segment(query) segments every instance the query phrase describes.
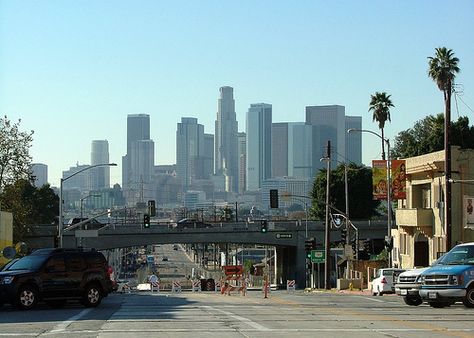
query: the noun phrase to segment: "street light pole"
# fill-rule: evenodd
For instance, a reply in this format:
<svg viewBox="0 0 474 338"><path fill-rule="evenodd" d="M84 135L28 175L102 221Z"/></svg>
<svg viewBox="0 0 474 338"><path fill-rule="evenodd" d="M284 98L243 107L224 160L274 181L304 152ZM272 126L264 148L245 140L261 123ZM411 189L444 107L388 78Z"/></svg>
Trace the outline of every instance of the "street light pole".
<svg viewBox="0 0 474 338"><path fill-rule="evenodd" d="M61 178L60 181L60 192L59 211L58 230L59 248L63 248L63 192L63 182L67 180L80 173L93 168L103 166L117 166L117 164L113 163L106 163L104 164L99 164L88 166L80 170L65 178Z"/></svg>
<svg viewBox="0 0 474 338"><path fill-rule="evenodd" d="M361 129L356 129L352 128L347 130L347 133L355 132L359 132L361 133L366 132L374 135L378 137L384 141L387 145L387 160L386 164L387 172L386 176L387 180L387 189L386 187L387 193L387 240L392 244L391 233L392 224L391 219L392 219L391 215L392 211L391 204L391 162L390 147L390 143L389 139L383 137L379 134L373 131L369 130ZM393 262L392 255L392 250L388 250L388 266L391 267Z"/></svg>

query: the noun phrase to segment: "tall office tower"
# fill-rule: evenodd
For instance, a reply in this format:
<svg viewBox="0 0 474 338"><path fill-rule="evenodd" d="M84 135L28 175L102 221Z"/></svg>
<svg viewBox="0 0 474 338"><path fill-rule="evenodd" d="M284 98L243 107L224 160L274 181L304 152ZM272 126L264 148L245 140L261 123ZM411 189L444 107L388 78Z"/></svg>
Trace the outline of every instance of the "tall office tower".
<svg viewBox="0 0 474 338"><path fill-rule="evenodd" d="M283 177L288 176L289 152L289 123L273 123L272 126L272 177Z"/></svg>
<svg viewBox="0 0 474 338"><path fill-rule="evenodd" d="M38 163L33 163L32 165L31 163L31 168L32 174L34 178L34 185L37 187L41 187L46 184L48 183L48 168L46 164Z"/></svg>
<svg viewBox="0 0 474 338"><path fill-rule="evenodd" d="M220 87L220 97L218 100L218 105L217 118L215 122L215 155L214 159L215 163L215 175L224 175L226 178L226 190L234 192L238 191L238 165L237 144L238 124L236 119L235 104L233 96L233 88L228 86Z"/></svg>
<svg viewBox="0 0 474 338"><path fill-rule="evenodd" d="M154 144L153 140L139 140L132 143L131 154L131 165L132 179L136 182L140 184L146 184L150 183L154 167Z"/></svg>
<svg viewBox="0 0 474 338"><path fill-rule="evenodd" d="M247 137L246 148L247 159L246 170L247 181L246 188L247 191L255 191L259 190L263 181L271 177L271 164L272 146L271 142L272 122L272 104L259 103L251 105L247 113L246 124L246 133Z"/></svg>
<svg viewBox="0 0 474 338"><path fill-rule="evenodd" d="M176 140L176 153L177 175L182 179L183 187L183 192L186 192L195 179L199 179L204 177L205 148L204 133L204 126L198 123L197 118L183 117L177 125Z"/></svg>
<svg viewBox="0 0 474 338"><path fill-rule="evenodd" d="M246 186L246 134L245 132L241 132L239 133L238 134L238 148L239 170L239 184L238 191L241 195L245 192Z"/></svg>
<svg viewBox="0 0 474 338"><path fill-rule="evenodd" d="M80 191L88 191L90 186L90 177L88 171L86 170L90 165L82 165L76 164L76 167L70 167L69 170L62 172L62 179L69 178L63 182L63 190L69 190L76 189ZM80 171L80 173L76 173Z"/></svg>
<svg viewBox="0 0 474 338"><path fill-rule="evenodd" d="M154 159L143 157L147 154L151 156L149 152L143 148L147 147L143 144L139 145L135 144L138 143L150 140L150 118L148 114L129 114L127 117L127 151L126 155L122 157L122 187L125 189L134 188L142 181L141 177L143 172L152 171L153 163ZM133 153L139 149L143 152L140 154L135 154ZM149 169L148 167L151 162L151 166ZM141 163L136 161L140 159ZM133 158L133 167L132 164L132 156Z"/></svg>
<svg viewBox="0 0 474 338"><path fill-rule="evenodd" d="M322 145L320 149L313 149L314 152L322 157L326 155L327 141L331 140L331 158L335 161L337 160L343 162L346 154L345 149L346 140L345 121L345 107L337 105L329 105L325 106L306 106L306 124L318 126L320 127L319 142ZM322 163L318 167L318 169L323 167Z"/></svg>
<svg viewBox="0 0 474 338"><path fill-rule="evenodd" d="M203 178L206 179L210 178L213 175L214 171L214 135L212 134L206 134L205 132L204 137L204 163Z"/></svg>
<svg viewBox="0 0 474 338"><path fill-rule="evenodd" d="M90 180L90 189L93 190L101 189L110 188L110 166L102 166L100 167L93 168L89 170ZM107 140L93 140L91 146L91 165L105 164L109 163L109 145Z"/></svg>
<svg viewBox="0 0 474 338"><path fill-rule="evenodd" d="M362 117L358 116L346 116L345 126L346 134L346 156L347 162L353 162L358 165L362 164L362 133L354 133L348 134L347 130L352 128L355 129L362 129Z"/></svg>

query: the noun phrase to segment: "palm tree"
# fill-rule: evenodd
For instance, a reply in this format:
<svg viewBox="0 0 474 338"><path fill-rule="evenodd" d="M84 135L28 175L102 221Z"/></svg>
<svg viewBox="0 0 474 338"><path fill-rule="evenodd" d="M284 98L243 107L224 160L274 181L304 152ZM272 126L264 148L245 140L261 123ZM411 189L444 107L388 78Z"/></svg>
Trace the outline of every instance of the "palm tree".
<svg viewBox="0 0 474 338"><path fill-rule="evenodd" d="M445 133L444 143L445 153L446 204L445 208L446 226L446 240L447 250L449 250L451 246L451 186L450 182L451 176L451 148L450 135L451 113L451 100L452 88L455 76L460 70L458 66L459 59L454 57L454 53L452 50L445 47L436 48L436 52L434 57L428 57L429 63L428 75L435 81L439 89L443 92L445 107L444 129Z"/></svg>
<svg viewBox="0 0 474 338"><path fill-rule="evenodd" d="M390 107L394 107L390 98L391 96L384 92L377 92L371 96L371 100L369 106L369 112L373 110L373 121L377 121L379 125L379 129L381 129L382 145L382 159L385 160L385 156L384 143L385 139L384 136L384 128L386 120L390 121Z"/></svg>

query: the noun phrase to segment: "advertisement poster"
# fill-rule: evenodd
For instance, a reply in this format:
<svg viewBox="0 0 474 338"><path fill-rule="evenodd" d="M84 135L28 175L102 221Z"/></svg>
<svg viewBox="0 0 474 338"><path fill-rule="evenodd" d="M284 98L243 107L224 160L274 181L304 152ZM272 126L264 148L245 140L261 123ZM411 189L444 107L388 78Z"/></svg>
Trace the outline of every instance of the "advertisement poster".
<svg viewBox="0 0 474 338"><path fill-rule="evenodd" d="M463 208L464 228L474 229L474 209L473 211L474 205L474 196L467 196L465 195L463 199Z"/></svg>
<svg viewBox="0 0 474 338"><path fill-rule="evenodd" d="M405 160L391 160L391 170L392 192L392 200L402 199L406 199L406 165Z"/></svg>
<svg viewBox="0 0 474 338"><path fill-rule="evenodd" d="M385 160L374 160L372 161L373 195L373 200L387 200L387 167L386 169L387 164Z"/></svg>

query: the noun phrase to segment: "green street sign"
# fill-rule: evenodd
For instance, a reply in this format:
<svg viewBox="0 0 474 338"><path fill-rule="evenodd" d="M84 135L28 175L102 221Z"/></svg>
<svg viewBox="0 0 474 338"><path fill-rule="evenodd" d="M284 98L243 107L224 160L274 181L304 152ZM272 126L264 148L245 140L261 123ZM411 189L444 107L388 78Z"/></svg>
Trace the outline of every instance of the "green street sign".
<svg viewBox="0 0 474 338"><path fill-rule="evenodd" d="M324 263L325 261L325 251L323 250L311 250L311 262L314 263Z"/></svg>

